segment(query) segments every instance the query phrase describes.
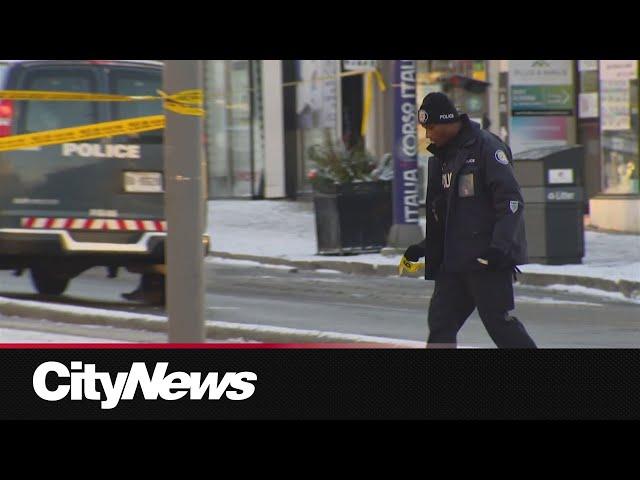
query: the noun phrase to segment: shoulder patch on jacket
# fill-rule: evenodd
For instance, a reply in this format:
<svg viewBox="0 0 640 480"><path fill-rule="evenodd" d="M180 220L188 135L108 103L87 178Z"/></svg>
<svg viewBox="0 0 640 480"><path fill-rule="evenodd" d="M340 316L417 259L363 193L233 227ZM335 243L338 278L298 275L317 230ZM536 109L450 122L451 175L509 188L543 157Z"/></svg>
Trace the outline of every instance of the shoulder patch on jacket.
<svg viewBox="0 0 640 480"><path fill-rule="evenodd" d="M497 149L495 153L495 160L504 165L508 165L509 163L508 157L504 151L500 149Z"/></svg>

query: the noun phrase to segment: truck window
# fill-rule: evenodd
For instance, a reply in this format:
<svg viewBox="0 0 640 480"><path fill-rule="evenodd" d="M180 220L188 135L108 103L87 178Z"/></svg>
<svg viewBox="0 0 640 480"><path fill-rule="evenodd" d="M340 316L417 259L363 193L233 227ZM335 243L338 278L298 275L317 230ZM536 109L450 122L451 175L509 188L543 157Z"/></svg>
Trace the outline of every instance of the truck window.
<svg viewBox="0 0 640 480"><path fill-rule="evenodd" d="M4 87L6 74L8 70L8 64L2 61L0 61L0 89L3 89Z"/></svg>
<svg viewBox="0 0 640 480"><path fill-rule="evenodd" d="M24 101L21 110L23 112L18 123L19 133L29 133L97 123L97 107L95 102L75 101L64 102L30 101ZM26 90L84 92L93 92L97 89L94 75L88 71L38 69L28 73L23 84Z"/></svg>
<svg viewBox="0 0 640 480"><path fill-rule="evenodd" d="M131 96L149 95L158 96L157 91L162 88L162 76L160 70L150 70L115 68L110 71L110 93ZM113 120L163 114L162 101L141 101L139 102L112 102L111 107ZM147 143L162 143L162 130L146 132L130 137L127 141L135 141L136 137Z"/></svg>

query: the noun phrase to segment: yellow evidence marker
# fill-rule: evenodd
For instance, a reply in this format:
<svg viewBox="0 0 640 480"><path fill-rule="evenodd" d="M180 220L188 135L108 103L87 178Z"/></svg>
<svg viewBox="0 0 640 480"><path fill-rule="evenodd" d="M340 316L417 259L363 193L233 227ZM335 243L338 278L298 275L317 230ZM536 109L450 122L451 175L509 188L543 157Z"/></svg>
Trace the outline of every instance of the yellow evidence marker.
<svg viewBox="0 0 640 480"><path fill-rule="evenodd" d="M424 268L425 264L424 262L412 262L407 259L403 256L400 261L399 266L399 276L401 276L405 270L406 271L412 273L416 272L421 269Z"/></svg>

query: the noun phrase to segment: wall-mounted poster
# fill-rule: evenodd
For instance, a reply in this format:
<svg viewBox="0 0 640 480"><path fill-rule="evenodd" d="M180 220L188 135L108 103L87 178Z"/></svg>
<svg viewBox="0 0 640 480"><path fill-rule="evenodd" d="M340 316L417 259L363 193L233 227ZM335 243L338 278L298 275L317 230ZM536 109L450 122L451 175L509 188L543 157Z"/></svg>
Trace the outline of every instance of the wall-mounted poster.
<svg viewBox="0 0 640 480"><path fill-rule="evenodd" d="M543 117L513 117L511 121L510 144L513 154L536 148L567 145L568 117L561 116L555 117L551 116Z"/></svg>

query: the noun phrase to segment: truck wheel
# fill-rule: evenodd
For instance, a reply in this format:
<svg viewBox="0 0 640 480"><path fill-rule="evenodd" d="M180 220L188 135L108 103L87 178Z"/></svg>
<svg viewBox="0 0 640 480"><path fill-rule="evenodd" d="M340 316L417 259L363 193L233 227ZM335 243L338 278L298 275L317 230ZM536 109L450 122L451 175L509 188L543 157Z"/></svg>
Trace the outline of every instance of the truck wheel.
<svg viewBox="0 0 640 480"><path fill-rule="evenodd" d="M58 275L47 270L43 270L35 268L30 269L32 284L40 294L57 295L61 295L67 288L70 278Z"/></svg>

